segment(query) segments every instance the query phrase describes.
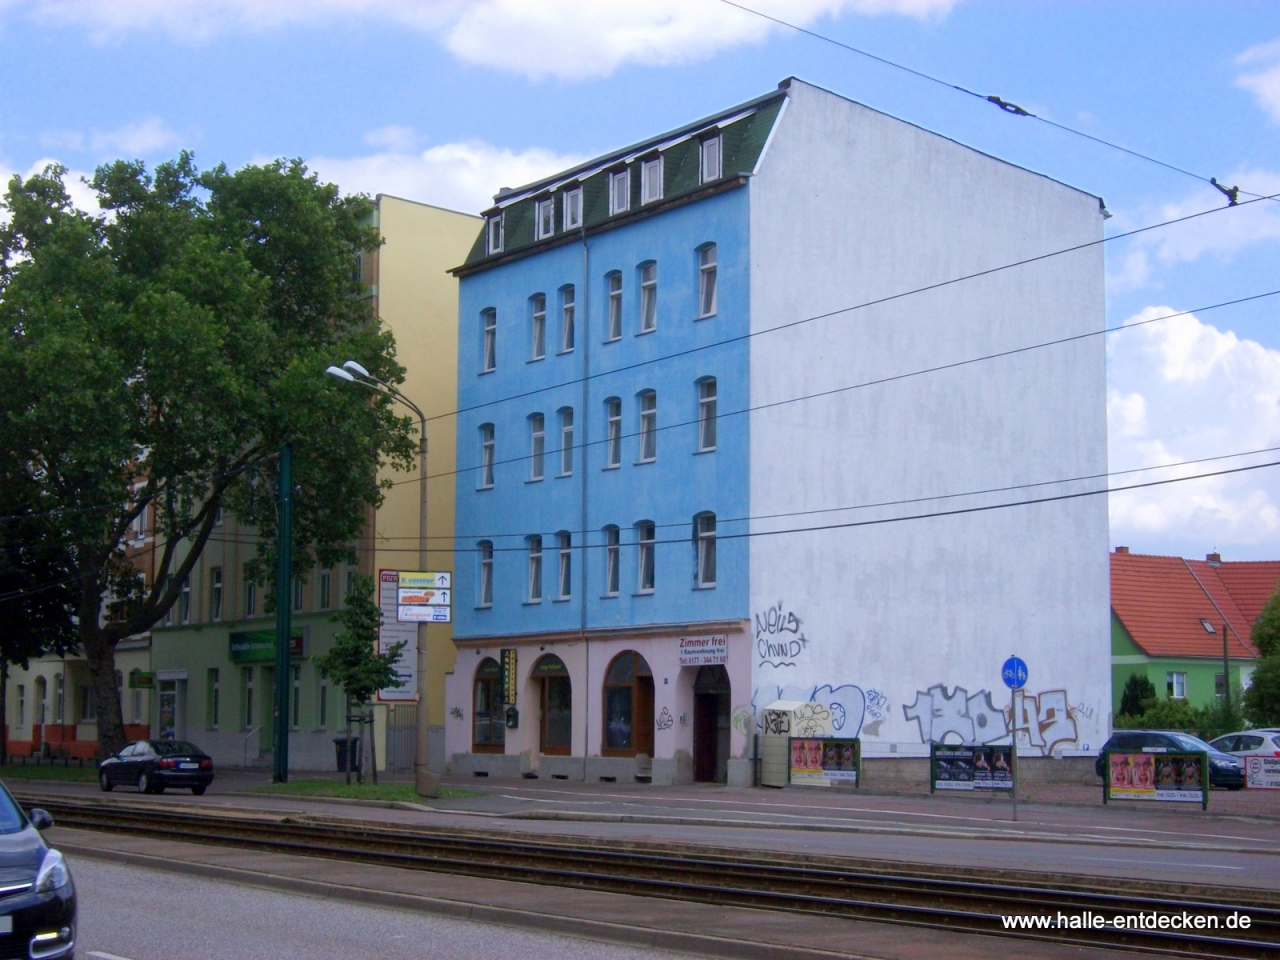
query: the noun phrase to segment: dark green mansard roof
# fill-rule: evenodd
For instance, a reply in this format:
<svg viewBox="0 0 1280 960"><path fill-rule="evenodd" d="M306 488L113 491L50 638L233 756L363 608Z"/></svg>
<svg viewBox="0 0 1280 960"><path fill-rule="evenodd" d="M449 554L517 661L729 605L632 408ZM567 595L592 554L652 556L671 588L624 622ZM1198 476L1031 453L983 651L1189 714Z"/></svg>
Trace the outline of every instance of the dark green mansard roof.
<svg viewBox="0 0 1280 960"><path fill-rule="evenodd" d="M542 181L499 196L496 206L485 212L486 220L464 264L453 271L463 276L559 243L576 241L580 234L579 229L563 230L564 197L567 192L582 187L583 223L588 232L622 223L722 190L742 185L758 161L785 98L785 91L780 90L715 116L592 161ZM660 153L663 158L663 192L660 200L640 205L640 164ZM721 178L704 183L700 181L701 141L718 131L722 142ZM608 198L609 176L626 166L630 168L631 202L628 211L610 216ZM549 237L535 239L535 203L555 197L554 231ZM487 254L488 219L501 214L504 218L504 244L501 253Z"/></svg>

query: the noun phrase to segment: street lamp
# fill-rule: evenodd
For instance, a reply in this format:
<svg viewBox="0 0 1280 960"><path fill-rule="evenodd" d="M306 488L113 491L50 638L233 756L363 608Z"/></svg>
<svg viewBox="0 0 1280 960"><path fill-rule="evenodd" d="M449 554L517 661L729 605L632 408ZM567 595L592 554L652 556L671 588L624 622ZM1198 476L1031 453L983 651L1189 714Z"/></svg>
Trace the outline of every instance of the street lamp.
<svg viewBox="0 0 1280 960"><path fill-rule="evenodd" d="M426 571L428 567L427 459L428 447L425 415L420 408L400 392L396 387L373 376L365 367L353 360L347 360L341 367L330 365L325 372L336 379L356 384L401 403L410 408L418 416L420 429L419 528L419 570ZM428 719L426 708L425 685L427 673L427 624L419 622L417 662L418 694L415 763L415 786L418 793L425 796L437 796L439 788L438 778L427 770Z"/></svg>

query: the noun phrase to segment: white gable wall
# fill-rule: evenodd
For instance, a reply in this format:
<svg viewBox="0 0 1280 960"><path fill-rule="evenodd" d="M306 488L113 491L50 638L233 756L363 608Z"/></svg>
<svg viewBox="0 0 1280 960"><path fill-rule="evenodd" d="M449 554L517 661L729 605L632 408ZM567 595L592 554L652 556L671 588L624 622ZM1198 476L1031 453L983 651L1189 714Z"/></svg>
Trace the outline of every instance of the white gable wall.
<svg viewBox="0 0 1280 960"><path fill-rule="evenodd" d="M1083 490L1090 483L1040 486L1008 492L767 519L766 515L899 501L1106 473L1105 349L1102 336L762 410L762 405L1092 331L1104 326L1103 249L1096 247L751 338L751 609L755 627L754 704L757 712L776 698L825 699L847 735L862 733L866 753L927 751L927 740L995 740L1008 720L1009 698L998 669L1014 651L1029 663L1028 695L1015 713L1027 753L1098 750L1107 733L1110 707L1108 537L1106 496L854 528L765 536L768 531L951 510ZM751 184L751 304L753 333L1102 237L1098 199L794 80L790 100Z"/></svg>

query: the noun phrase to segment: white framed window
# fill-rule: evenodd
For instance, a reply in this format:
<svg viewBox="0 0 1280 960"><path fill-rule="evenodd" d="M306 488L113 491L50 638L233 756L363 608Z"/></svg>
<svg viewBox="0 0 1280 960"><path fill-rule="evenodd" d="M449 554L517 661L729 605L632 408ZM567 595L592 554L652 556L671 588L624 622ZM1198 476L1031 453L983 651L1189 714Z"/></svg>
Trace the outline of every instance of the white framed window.
<svg viewBox="0 0 1280 960"><path fill-rule="evenodd" d="M322 730L327 729L328 711L328 684L326 680L322 679L319 685L318 692L318 728Z"/></svg>
<svg viewBox="0 0 1280 960"><path fill-rule="evenodd" d="M539 360L545 357L546 301L545 295L537 294L530 298L531 314L531 360Z"/></svg>
<svg viewBox="0 0 1280 960"><path fill-rule="evenodd" d="M220 668L209 668L207 674L208 696L208 725L210 729L215 730L219 729L220 723Z"/></svg>
<svg viewBox="0 0 1280 960"><path fill-rule="evenodd" d="M630 206L630 169L623 170L609 174L610 215L615 215L628 211Z"/></svg>
<svg viewBox="0 0 1280 960"><path fill-rule="evenodd" d="M292 586L292 608L294 612L302 612L304 604L304 584L302 580L294 579Z"/></svg>
<svg viewBox="0 0 1280 960"><path fill-rule="evenodd" d="M700 146L701 162L700 166L701 182L706 183L720 178L722 174L722 137L718 135L702 140Z"/></svg>
<svg viewBox="0 0 1280 960"><path fill-rule="evenodd" d="M253 730L255 717L254 706L254 667L243 667L241 678L244 725L244 729Z"/></svg>
<svg viewBox="0 0 1280 960"><path fill-rule="evenodd" d="M615 525L609 525L604 528L606 550L605 559L605 582L604 595L608 597L617 596L619 592L620 542L620 529Z"/></svg>
<svg viewBox="0 0 1280 960"><path fill-rule="evenodd" d="M650 390L638 394L639 406L639 462L648 462L656 459L656 392Z"/></svg>
<svg viewBox="0 0 1280 960"><path fill-rule="evenodd" d="M185 624L190 622L191 607L191 592L189 579L184 579L181 587L179 601L179 619L181 623Z"/></svg>
<svg viewBox="0 0 1280 960"><path fill-rule="evenodd" d="M710 451L716 449L717 405L717 383L715 378L708 377L698 381L698 451Z"/></svg>
<svg viewBox="0 0 1280 960"><path fill-rule="evenodd" d="M504 245L504 214L500 213L487 219L487 249L489 254L494 254L502 252Z"/></svg>
<svg viewBox="0 0 1280 960"><path fill-rule="evenodd" d="M148 505L144 503L141 507L131 526L133 535L133 539L138 540L144 539L147 534L147 515Z"/></svg>
<svg viewBox="0 0 1280 960"><path fill-rule="evenodd" d="M483 311L481 315L482 321L482 372L493 372L496 368L496 309L490 308Z"/></svg>
<svg viewBox="0 0 1280 960"><path fill-rule="evenodd" d="M663 194L663 161L661 156L651 160L643 161L641 165L641 203L646 204L661 199Z"/></svg>
<svg viewBox="0 0 1280 960"><path fill-rule="evenodd" d="M478 551L480 563L480 573L477 598L477 606L484 607L492 607L493 599L493 573L494 551L492 542L487 540L478 542Z"/></svg>
<svg viewBox="0 0 1280 960"><path fill-rule="evenodd" d="M640 306L640 333L650 332L656 329L657 283L657 267L655 262L646 262L639 267L641 295Z"/></svg>
<svg viewBox="0 0 1280 960"><path fill-rule="evenodd" d="M567 230L579 228L582 224L582 190L580 186L571 190L566 190L562 196L562 211L563 229Z"/></svg>
<svg viewBox="0 0 1280 960"><path fill-rule="evenodd" d="M606 410L607 432L606 457L606 468L615 468L620 466L621 462L622 404L621 398L613 397L605 400Z"/></svg>
<svg viewBox="0 0 1280 960"><path fill-rule="evenodd" d="M328 570L324 570L320 573L318 582L319 602L319 608L323 610L329 609L332 604L332 573Z"/></svg>
<svg viewBox="0 0 1280 960"><path fill-rule="evenodd" d="M607 323L607 341L612 341L620 339L622 335L622 274L618 271L613 271L606 276L608 296Z"/></svg>
<svg viewBox="0 0 1280 960"><path fill-rule="evenodd" d="M572 551L571 534L566 531L562 531L557 534L558 550L558 599L565 600L570 598L572 594Z"/></svg>
<svg viewBox="0 0 1280 960"><path fill-rule="evenodd" d="M479 430L481 445L481 460L479 480L478 486L483 489L492 488L494 484L495 438L495 429L492 423L480 425Z"/></svg>
<svg viewBox="0 0 1280 960"><path fill-rule="evenodd" d="M143 705L143 691L139 689L132 690L132 709L133 723L136 725L142 723L144 714Z"/></svg>
<svg viewBox="0 0 1280 960"><path fill-rule="evenodd" d="M529 415L528 419L530 434L530 468L529 481L538 481L543 479L545 468L545 420L541 413Z"/></svg>
<svg viewBox="0 0 1280 960"><path fill-rule="evenodd" d="M1186 672L1179 672L1171 671L1167 673L1167 696L1172 699L1185 699L1186 695Z"/></svg>
<svg viewBox="0 0 1280 960"><path fill-rule="evenodd" d="M575 344L575 289L571 284L561 288L561 326L560 349L561 353L573 351Z"/></svg>
<svg viewBox="0 0 1280 960"><path fill-rule="evenodd" d="M568 476L573 474L574 417L572 408L562 408L559 412L561 442L560 449L560 476Z"/></svg>
<svg viewBox="0 0 1280 960"><path fill-rule="evenodd" d="M249 574L248 567L246 564L243 574L244 608L244 614L246 618L252 617L256 616L256 584L250 579Z"/></svg>
<svg viewBox="0 0 1280 960"><path fill-rule="evenodd" d="M717 313L717 249L715 243L710 243L699 248L699 318L709 317Z"/></svg>
<svg viewBox="0 0 1280 960"><path fill-rule="evenodd" d="M24 684L19 684L17 687L17 724L24 727L26 723L26 688Z"/></svg>
<svg viewBox="0 0 1280 960"><path fill-rule="evenodd" d="M214 522L213 526L222 526L224 519L224 510L222 505L215 508Z"/></svg>
<svg viewBox="0 0 1280 960"><path fill-rule="evenodd" d="M220 621L222 613L223 593L223 576L221 567L215 567L210 569L210 589L209 612L211 621Z"/></svg>
<svg viewBox="0 0 1280 960"><path fill-rule="evenodd" d="M554 198L547 198L536 203L536 229L537 239L543 239L551 236L555 233L554 220Z"/></svg>
<svg viewBox="0 0 1280 960"><path fill-rule="evenodd" d="M527 603L539 603L542 599L542 536L535 535L527 537L528 553L528 582Z"/></svg>
<svg viewBox="0 0 1280 960"><path fill-rule="evenodd" d="M695 552L695 586L700 589L711 588L716 585L716 516L712 513L702 513L695 517L694 524Z"/></svg>
<svg viewBox="0 0 1280 960"><path fill-rule="evenodd" d="M653 521L642 521L636 524L638 550L637 555L638 569L637 592L642 593L652 593L655 588L655 564L656 528Z"/></svg>

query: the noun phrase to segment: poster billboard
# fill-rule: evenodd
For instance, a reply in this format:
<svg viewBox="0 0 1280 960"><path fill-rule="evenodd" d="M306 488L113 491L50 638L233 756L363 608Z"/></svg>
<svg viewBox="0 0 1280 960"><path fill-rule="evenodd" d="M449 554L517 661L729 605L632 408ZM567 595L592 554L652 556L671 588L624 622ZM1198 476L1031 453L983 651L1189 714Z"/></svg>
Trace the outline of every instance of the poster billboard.
<svg viewBox="0 0 1280 960"><path fill-rule="evenodd" d="M1113 799L1200 803L1207 808L1209 788L1207 754L1200 752L1183 752L1161 751L1149 748L1142 752L1107 752L1104 757L1104 803Z"/></svg>
<svg viewBox="0 0 1280 960"><path fill-rule="evenodd" d="M931 790L996 791L1013 791L1014 782L1012 747L1008 745L947 745L934 743L931 748L930 772Z"/></svg>
<svg viewBox="0 0 1280 960"><path fill-rule="evenodd" d="M789 766L790 784L811 786L858 785L861 760L860 741L856 739L820 738L793 738L789 739L790 761Z"/></svg>
<svg viewBox="0 0 1280 960"><path fill-rule="evenodd" d="M1251 789L1280 789L1280 757L1252 756L1243 758L1245 765L1247 787Z"/></svg>
<svg viewBox="0 0 1280 960"><path fill-rule="evenodd" d="M415 623L401 621L398 615L400 579L402 575L398 571L382 569L379 573L379 605L381 616L378 640L378 651L383 654L396 642L406 643L394 667L403 686L386 688L378 691L378 700L382 702L394 702L413 701L417 699L417 655L418 629Z"/></svg>

